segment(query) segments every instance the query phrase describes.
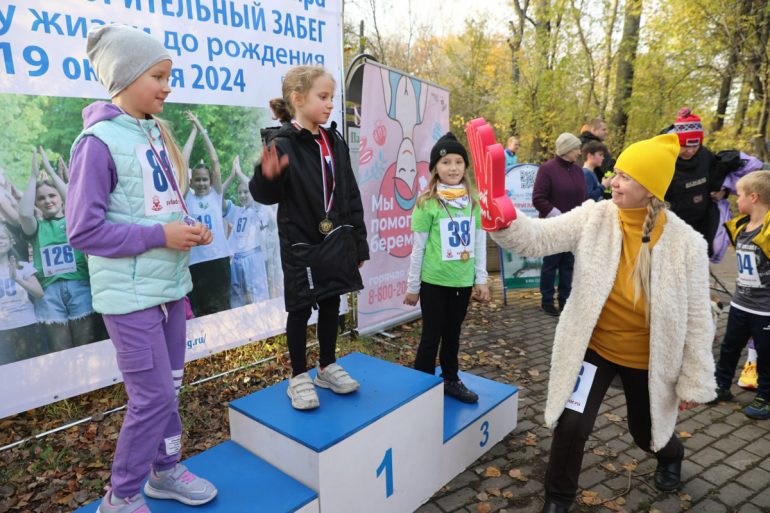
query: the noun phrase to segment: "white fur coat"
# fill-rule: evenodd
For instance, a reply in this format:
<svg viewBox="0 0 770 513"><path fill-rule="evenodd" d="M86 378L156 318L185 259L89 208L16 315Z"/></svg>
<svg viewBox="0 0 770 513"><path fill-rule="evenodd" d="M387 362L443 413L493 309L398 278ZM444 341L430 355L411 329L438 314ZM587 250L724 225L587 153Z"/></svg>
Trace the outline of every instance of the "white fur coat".
<svg viewBox="0 0 770 513"><path fill-rule="evenodd" d="M649 389L652 426L652 446L655 451L666 445L675 428L680 400L704 403L715 398L714 362L711 350L715 328L711 315L709 292L709 270L705 239L670 211L666 211L666 220L661 237L652 249L651 280ZM622 235L617 206L611 201L595 202L589 199L583 205L557 217L546 219L531 219L518 212L519 217L507 228L491 235L501 246L524 256L543 256L563 252L574 252L575 262L572 292L557 325L553 347L545 417L546 424L551 428L556 424L572 392L594 328L615 281L622 247Z"/></svg>

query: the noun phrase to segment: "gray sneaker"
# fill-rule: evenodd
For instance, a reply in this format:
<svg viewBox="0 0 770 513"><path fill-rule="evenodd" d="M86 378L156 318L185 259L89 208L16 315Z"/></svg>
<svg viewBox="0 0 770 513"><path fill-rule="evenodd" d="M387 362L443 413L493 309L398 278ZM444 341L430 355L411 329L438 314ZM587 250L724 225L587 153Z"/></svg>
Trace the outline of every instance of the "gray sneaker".
<svg viewBox="0 0 770 513"><path fill-rule="evenodd" d="M151 512L147 505L143 496L139 493L132 497L125 499L117 499L113 497L112 490L109 490L103 499L97 510L97 513L151 513ZM112 500L118 502L118 504L112 504Z"/></svg>
<svg viewBox="0 0 770 513"><path fill-rule="evenodd" d="M307 372L305 372L290 379L287 393L291 399L292 407L299 410L310 410L318 407L320 402L312 382Z"/></svg>
<svg viewBox="0 0 770 513"><path fill-rule="evenodd" d="M178 464L168 471L157 473L153 470L144 488L145 494L151 498L160 499L173 499L191 506L204 504L212 500L217 494L217 489L208 481L193 474L183 464Z"/></svg>
<svg viewBox="0 0 770 513"><path fill-rule="evenodd" d="M329 389L338 394L349 394L359 389L360 384L349 375L341 366L336 363L332 363L322 370L317 365L317 375L314 381L315 385L320 387Z"/></svg>

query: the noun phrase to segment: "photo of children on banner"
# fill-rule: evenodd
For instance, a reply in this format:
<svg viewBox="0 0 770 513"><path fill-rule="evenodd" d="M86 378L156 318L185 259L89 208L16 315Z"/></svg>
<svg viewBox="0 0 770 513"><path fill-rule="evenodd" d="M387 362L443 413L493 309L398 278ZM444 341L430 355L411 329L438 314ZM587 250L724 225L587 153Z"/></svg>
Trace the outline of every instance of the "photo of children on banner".
<svg viewBox="0 0 770 513"><path fill-rule="evenodd" d="M428 188L418 199L412 214L413 243L408 276L407 291L403 304L415 306L419 301L423 320L423 329L414 364L415 369L431 374L435 374L436 356L439 355L445 394L466 403L478 402L478 395L466 387L459 377L459 363L458 359L460 331L471 297L481 301L489 300L486 265L486 234L481 227L479 207L473 196L467 171L468 159L466 150L451 132L440 138L431 150L430 159L431 177Z"/></svg>
<svg viewBox="0 0 770 513"><path fill-rule="evenodd" d="M189 187L185 194L185 202L191 216L199 222L205 224L212 233L214 239L211 245L192 247L190 254L190 271L194 286L189 296L194 316L199 317L230 309L230 299L231 277L230 258L232 254L225 230L224 221L229 205L223 194L224 189L218 155L207 131L193 113L188 111L186 115L193 127L183 151L184 157L189 157L197 134L202 137L209 158L210 166L202 162L193 167Z"/></svg>
<svg viewBox="0 0 770 513"><path fill-rule="evenodd" d="M238 156L233 160L231 177L238 177L237 195L240 205L231 205L224 219L231 225L229 242L233 255L231 263L231 273L232 279L230 295L230 306L234 308L266 300L271 297L266 256L275 257L267 251L269 246L268 240L277 226L271 208L254 202L249 189L249 181L240 168L240 160ZM276 247L273 243L271 250Z"/></svg>
<svg viewBox="0 0 770 513"><path fill-rule="evenodd" d="M191 248L212 243L212 234L207 225L190 218L182 196L187 180L187 165L167 126L154 116L163 112L166 99L170 93L171 57L161 42L144 32L126 25L112 24L98 27L88 32L87 53L94 70L113 102L96 101L83 111L84 129L72 144L69 225L70 243L88 255L94 309L103 315L128 394L128 405L116 446L109 489L99 505L98 513L149 513L143 494L158 499L172 499L188 505L204 504L215 498L218 489L180 464L182 433L178 396L182 384L186 345L185 295L193 288L187 261Z"/></svg>
<svg viewBox="0 0 770 513"><path fill-rule="evenodd" d="M286 334L293 374L287 392L294 408L304 410L317 408L320 403L314 386L328 388L339 395L357 391L360 385L335 360L340 294L361 290L364 286L358 269L369 257L360 192L353 172L348 146L336 130L336 122L324 128L332 112L336 83L332 75L320 66L298 66L289 70L283 79L282 98L277 99L275 113L287 111L293 115L291 123L263 130L264 147L261 162L257 164L249 187L254 200L265 205L278 204L278 225L284 281L284 300L287 313ZM318 308L317 330L320 349L317 376L312 381L307 371L307 324L313 308Z"/></svg>
<svg viewBox="0 0 770 513"><path fill-rule="evenodd" d="M43 149L39 148L33 153L30 177L18 206L20 227L32 245L34 267L44 292L42 297L34 301L35 314L45 333L49 351L58 351L93 342L97 337L99 322L92 305L88 266L84 254L70 246L67 235L67 220L65 216L65 204L67 196L67 185L49 164ZM40 168L41 158L46 168L45 177Z"/></svg>
<svg viewBox="0 0 770 513"><path fill-rule="evenodd" d="M685 450L675 431L679 411L708 402L715 397L714 361L711 351L715 328L710 312L708 260L704 238L666 207L663 198L673 176L680 145L676 135L670 134L639 141L624 149L615 164L612 201L588 201L566 213L553 218L533 219L515 211L502 186L504 171L502 148L494 143L493 132L483 120L473 120L468 128L485 227L500 245L521 255L537 256L569 251L574 252L576 269L573 295L560 317L555 334L545 416L546 425L554 431L545 478L545 502L542 513L567 513L575 499L585 446L610 383L619 374L627 402L629 430L636 445L658 459L653 486L662 491L674 491L682 486L681 471Z"/></svg>

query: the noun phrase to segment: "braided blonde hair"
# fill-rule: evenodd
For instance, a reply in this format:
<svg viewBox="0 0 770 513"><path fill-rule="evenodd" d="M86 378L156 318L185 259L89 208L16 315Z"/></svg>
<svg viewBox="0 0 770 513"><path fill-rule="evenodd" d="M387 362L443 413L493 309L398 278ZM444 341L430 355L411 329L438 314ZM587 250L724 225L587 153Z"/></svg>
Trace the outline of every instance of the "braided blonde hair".
<svg viewBox="0 0 770 513"><path fill-rule="evenodd" d="M631 279L634 289L634 304L636 304L642 294L643 294L646 308L646 321L649 325L650 312L651 282L650 284L651 268L651 260L650 237L655 226L659 214L669 207L667 203L653 196L647 205L647 214L643 223L642 230L642 243L631 275Z"/></svg>

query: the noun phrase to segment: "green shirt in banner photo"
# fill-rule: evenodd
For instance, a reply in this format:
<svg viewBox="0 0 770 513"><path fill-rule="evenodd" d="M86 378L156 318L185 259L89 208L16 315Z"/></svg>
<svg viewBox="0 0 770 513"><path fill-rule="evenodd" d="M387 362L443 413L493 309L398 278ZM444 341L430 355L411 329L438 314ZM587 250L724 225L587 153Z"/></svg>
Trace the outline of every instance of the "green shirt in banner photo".
<svg viewBox="0 0 770 513"><path fill-rule="evenodd" d="M89 280L87 263L84 255L70 246L67 239L66 230L66 219L62 218L38 221L38 229L33 240L34 265L39 277L42 287L46 288L57 280Z"/></svg>
<svg viewBox="0 0 770 513"><path fill-rule="evenodd" d="M438 199L430 199L421 204L416 205L412 214L412 230L416 232L429 233L424 255L421 273L421 281L436 285L451 287L468 287L474 285L475 271L475 236L476 228L480 228L480 212L477 202L474 201L472 216L470 204L462 209L447 205L445 209ZM465 251L467 259L463 259Z"/></svg>

